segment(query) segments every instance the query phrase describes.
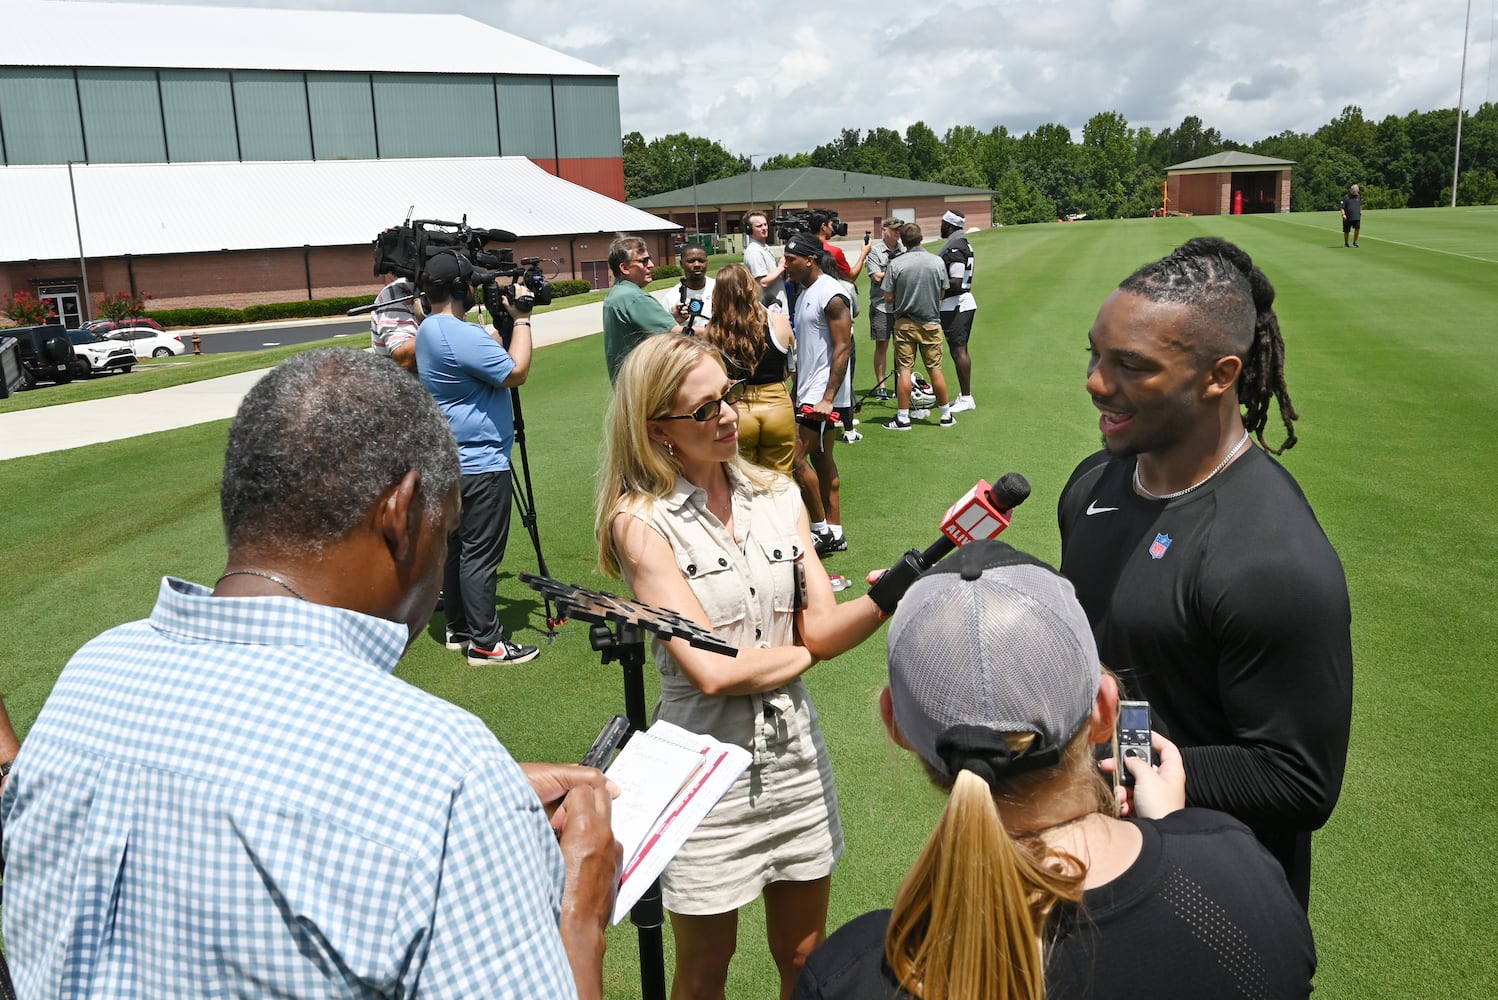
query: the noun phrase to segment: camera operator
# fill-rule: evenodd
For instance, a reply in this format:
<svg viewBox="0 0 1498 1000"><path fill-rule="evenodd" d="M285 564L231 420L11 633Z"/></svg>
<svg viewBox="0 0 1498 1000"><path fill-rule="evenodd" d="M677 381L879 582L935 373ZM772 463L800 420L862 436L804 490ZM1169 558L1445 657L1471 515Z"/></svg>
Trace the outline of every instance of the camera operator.
<svg viewBox="0 0 1498 1000"><path fill-rule="evenodd" d="M616 281L603 302L603 325L605 358L611 385L626 355L641 341L652 334L664 332L681 333L688 314L686 304L680 303L670 312L656 299L644 291L653 278L652 259L644 240L636 236L621 236L611 243L608 261Z"/></svg>
<svg viewBox="0 0 1498 1000"><path fill-rule="evenodd" d="M847 224L840 223L835 212L824 209L814 209L806 214L812 230L818 234L827 252L831 254L837 265L837 272L833 276L839 279L855 283L871 251L870 243L866 243L857 262L850 265L843 251L830 241L837 235L847 236ZM841 227L841 234L837 231Z"/></svg>
<svg viewBox="0 0 1498 1000"><path fill-rule="evenodd" d="M743 219L744 230L750 241L744 250L744 263L762 289L761 301L768 309L789 315L789 307L786 290L784 262L777 259L768 246L770 226L769 220L764 212L754 210L746 214Z"/></svg>
<svg viewBox="0 0 1498 1000"><path fill-rule="evenodd" d="M374 353L390 358L403 368L415 374L416 370L415 340L419 325L424 318L415 283L408 278L392 276L392 280L384 286L378 295L371 316L371 345Z"/></svg>
<svg viewBox="0 0 1498 1000"><path fill-rule="evenodd" d="M512 285L505 301L514 326L509 348L479 326L463 319L477 302L472 286L476 273L472 264L458 252L446 251L428 260L420 280L432 312L419 328L417 351L420 379L439 404L457 442L462 464L462 518L448 545L443 588L449 650L465 650L469 665L526 663L538 657L539 648L507 640L496 610L497 571L506 547L513 496L510 454L514 439L513 409L509 389L525 384L533 355L530 312L520 304L531 294L523 285Z"/></svg>

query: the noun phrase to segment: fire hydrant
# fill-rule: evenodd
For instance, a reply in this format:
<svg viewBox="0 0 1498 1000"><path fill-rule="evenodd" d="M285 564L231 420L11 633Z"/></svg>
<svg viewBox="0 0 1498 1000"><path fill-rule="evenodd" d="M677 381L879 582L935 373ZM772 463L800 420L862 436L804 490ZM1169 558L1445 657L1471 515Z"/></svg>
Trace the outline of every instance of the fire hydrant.
<svg viewBox="0 0 1498 1000"><path fill-rule="evenodd" d="M191 340L193 347L193 351L194 355L201 355L201 338L199 332L194 331L191 336Z"/></svg>

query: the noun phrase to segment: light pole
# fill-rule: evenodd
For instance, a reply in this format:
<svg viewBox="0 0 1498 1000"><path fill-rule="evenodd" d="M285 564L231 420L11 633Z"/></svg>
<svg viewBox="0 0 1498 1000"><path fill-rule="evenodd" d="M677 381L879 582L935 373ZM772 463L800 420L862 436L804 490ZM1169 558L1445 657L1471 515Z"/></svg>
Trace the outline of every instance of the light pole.
<svg viewBox="0 0 1498 1000"><path fill-rule="evenodd" d="M697 156L696 149L691 150L692 164L692 180L694 204L694 232L700 237L701 233L700 226L700 217L698 201L697 180L696 166Z"/></svg>
<svg viewBox="0 0 1498 1000"><path fill-rule="evenodd" d="M749 175L748 188L749 200L748 211L756 210L757 206L753 196L754 168L753 161L755 157L766 155L758 153L747 154L749 162Z"/></svg>
<svg viewBox="0 0 1498 1000"><path fill-rule="evenodd" d="M1457 191L1463 110L1464 92L1465 68L1470 20L1471 0L1467 0L1466 11L1466 18L1464 22L1463 48L1462 53L1457 112L1456 150L1454 159L1451 207L1455 208L1457 204Z"/></svg>
<svg viewBox="0 0 1498 1000"><path fill-rule="evenodd" d="M82 307L82 322L86 323L93 318L93 303L88 292L88 264L84 259L84 226L78 219L78 190L73 185L73 163L82 163L82 160L67 160L67 191L73 200L73 232L78 235L78 271L84 279L84 307Z"/></svg>

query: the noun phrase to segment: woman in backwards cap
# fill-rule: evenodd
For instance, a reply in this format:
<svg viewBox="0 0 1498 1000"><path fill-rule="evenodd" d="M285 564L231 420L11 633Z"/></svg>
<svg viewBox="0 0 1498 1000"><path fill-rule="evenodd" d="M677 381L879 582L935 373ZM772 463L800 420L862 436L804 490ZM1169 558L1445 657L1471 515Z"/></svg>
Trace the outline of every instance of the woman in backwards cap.
<svg viewBox="0 0 1498 1000"><path fill-rule="evenodd" d="M997 541L969 545L912 586L895 612L889 632L889 685L881 696L881 711L894 742L918 755L933 780L950 793L942 818L896 895L893 909L864 914L836 932L809 959L793 995L798 998L920 998L924 1000L1067 998L1306 997L1316 964L1310 928L1279 867L1244 824L1220 812L1184 807L1186 780L1178 750L1155 733L1159 767L1128 759L1135 785L1123 808L1141 818L1120 819L1113 795L1094 762L1094 744L1112 741L1118 703L1117 683L1100 669L1092 633L1070 583L1042 563Z"/></svg>

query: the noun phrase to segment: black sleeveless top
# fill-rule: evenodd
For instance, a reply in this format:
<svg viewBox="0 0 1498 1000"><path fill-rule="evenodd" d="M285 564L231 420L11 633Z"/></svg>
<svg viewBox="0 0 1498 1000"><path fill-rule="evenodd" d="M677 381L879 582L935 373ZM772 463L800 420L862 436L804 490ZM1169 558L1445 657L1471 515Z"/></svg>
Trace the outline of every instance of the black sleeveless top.
<svg viewBox="0 0 1498 1000"><path fill-rule="evenodd" d="M787 352L775 343L770 324L767 320L764 333L765 349L754 371L745 374L745 367L735 359L724 357L735 375L742 377L751 385L766 385L785 381L787 376L786 367Z"/></svg>

